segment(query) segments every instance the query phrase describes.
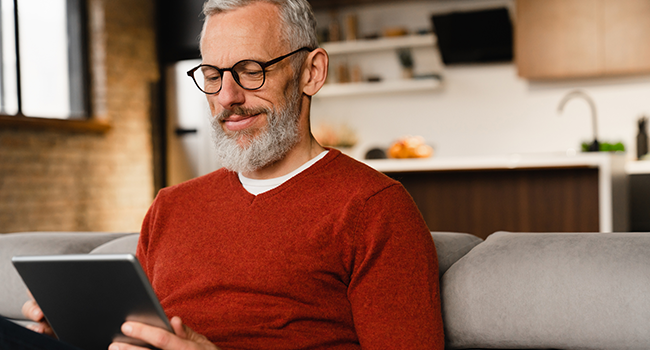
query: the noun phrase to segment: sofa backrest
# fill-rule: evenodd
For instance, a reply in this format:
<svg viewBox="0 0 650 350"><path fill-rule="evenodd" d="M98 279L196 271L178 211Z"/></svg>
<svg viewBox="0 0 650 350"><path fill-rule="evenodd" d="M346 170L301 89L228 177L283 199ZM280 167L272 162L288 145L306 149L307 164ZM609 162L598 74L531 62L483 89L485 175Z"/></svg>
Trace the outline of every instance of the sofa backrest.
<svg viewBox="0 0 650 350"><path fill-rule="evenodd" d="M28 299L26 288L11 263L11 258L15 255L74 254L86 254L135 253L139 235L137 233L55 232L35 232L31 233L17 233L0 235L0 281L4 281L0 286L0 315L17 320L24 320L20 308ZM435 245L439 264L439 274L441 278L450 267L476 246L481 243L482 239L465 233L439 232L430 232Z"/></svg>
<svg viewBox="0 0 650 350"><path fill-rule="evenodd" d="M481 238L467 233L445 232L437 232L431 232L431 234L435 244L439 268L439 277L441 278L448 269L471 250L483 241Z"/></svg>
<svg viewBox="0 0 650 350"><path fill-rule="evenodd" d="M104 254L125 253L129 253L135 255L139 236L138 232L133 234L127 235L108 242L101 245L92 250L89 254Z"/></svg>
<svg viewBox="0 0 650 350"><path fill-rule="evenodd" d="M100 245L126 236L133 235L132 233L109 233L87 232L23 232L17 233L0 234L0 282L0 315L14 319L24 319L21 313L21 307L28 299L27 290L11 262L12 257L18 255L44 255L67 254L87 254Z"/></svg>

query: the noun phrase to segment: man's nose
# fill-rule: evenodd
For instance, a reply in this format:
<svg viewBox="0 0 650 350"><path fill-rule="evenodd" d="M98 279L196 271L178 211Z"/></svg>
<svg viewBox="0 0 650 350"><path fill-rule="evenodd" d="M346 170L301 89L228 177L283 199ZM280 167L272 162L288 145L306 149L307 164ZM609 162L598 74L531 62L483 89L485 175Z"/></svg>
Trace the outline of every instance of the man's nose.
<svg viewBox="0 0 650 350"><path fill-rule="evenodd" d="M222 86L220 91L217 96L219 104L226 109L230 109L233 107L243 104L245 101L244 89L236 82L231 72L224 72L222 78Z"/></svg>

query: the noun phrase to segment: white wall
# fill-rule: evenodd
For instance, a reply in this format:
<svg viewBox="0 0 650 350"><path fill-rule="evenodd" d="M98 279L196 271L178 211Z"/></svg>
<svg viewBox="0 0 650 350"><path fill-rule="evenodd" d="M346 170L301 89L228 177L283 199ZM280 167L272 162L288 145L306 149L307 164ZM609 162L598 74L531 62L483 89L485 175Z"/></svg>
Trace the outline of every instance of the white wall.
<svg viewBox="0 0 650 350"><path fill-rule="evenodd" d="M394 140L404 135L420 135L435 148L437 156L460 156L531 152L564 152L571 148L578 149L581 141L592 139L591 113L586 101L578 99L569 101L561 115L556 110L564 94L575 88L583 89L595 100L598 116L599 141L622 141L631 154L635 153L636 121L641 114L650 115L650 76L629 77L541 83L530 82L517 77L514 64L500 64L446 68L444 86L440 91L367 96L313 99L312 123L346 123L356 131L360 140L358 152L365 152L369 146L387 147Z"/></svg>
<svg viewBox="0 0 650 350"><path fill-rule="evenodd" d="M312 125L345 123L357 131L360 142L352 153L360 157L371 146L388 147L393 140L405 135L421 135L435 148L437 157L503 154L508 153L565 152L570 149L579 149L581 142L593 139L589 106L584 100L576 99L569 102L560 116L557 111L558 103L567 92L577 88L584 90L595 100L598 116L599 140L610 142L622 141L626 146L630 157L636 154L636 120L642 115L650 115L650 75L546 82L531 82L518 77L513 63L445 67L444 72L444 85L439 91L327 98L313 98ZM382 10L395 15L384 18L408 18L413 30L428 22L431 13L450 10L452 4L467 6L479 4L494 4L495 1L410 2L387 6L359 7L349 10L358 13L361 29L364 18L373 23L380 23ZM329 14L318 14L319 21L327 21ZM367 33L378 28L366 28Z"/></svg>

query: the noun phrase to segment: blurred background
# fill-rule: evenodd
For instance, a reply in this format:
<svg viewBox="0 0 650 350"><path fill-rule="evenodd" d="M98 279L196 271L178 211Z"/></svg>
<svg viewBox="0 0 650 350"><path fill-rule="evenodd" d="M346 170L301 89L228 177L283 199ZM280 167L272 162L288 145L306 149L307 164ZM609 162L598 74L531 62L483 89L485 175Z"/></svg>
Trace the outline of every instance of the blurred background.
<svg viewBox="0 0 650 350"><path fill-rule="evenodd" d="M473 160L505 155L548 155L564 157L582 153L582 147L597 138L600 144L624 150L629 194L629 230L648 230L650 168L644 160L647 144L644 117L650 115L650 2L643 0L421 0L417 1L313 0L321 43L330 55L330 76L326 85L312 100L312 127L321 141L363 161L371 149L384 156L397 141L413 135L432 151L426 154L431 162L459 159ZM1 4L0 173L0 232L35 231L138 231L142 218L158 190L220 168L212 154L206 99L184 72L199 63L198 38L202 23L202 0L1 0Z"/></svg>

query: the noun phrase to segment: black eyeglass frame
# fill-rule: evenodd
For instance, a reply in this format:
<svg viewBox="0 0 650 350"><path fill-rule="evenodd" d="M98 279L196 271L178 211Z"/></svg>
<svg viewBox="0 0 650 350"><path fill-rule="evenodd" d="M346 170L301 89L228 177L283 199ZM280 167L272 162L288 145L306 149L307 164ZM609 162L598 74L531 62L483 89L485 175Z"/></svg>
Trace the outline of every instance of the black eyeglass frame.
<svg viewBox="0 0 650 350"><path fill-rule="evenodd" d="M238 85L244 89L251 91L260 89L264 85L266 78L266 68L283 60L299 52L306 50L310 52L316 49L307 47L303 47L284 55L266 62L261 62L254 60L247 59L236 62L231 68L219 68L215 66L206 64L201 64L187 71L187 75L192 78L195 84L203 93L211 95L219 93L222 89L224 72L229 71L233 78ZM253 88L246 88L240 82L238 73L234 71L234 67L243 62L253 62L259 65L262 69L262 81L259 87ZM195 79L194 72L202 67L209 67L217 70L221 76L221 84L219 88L216 92L206 92Z"/></svg>

